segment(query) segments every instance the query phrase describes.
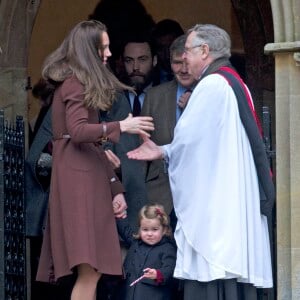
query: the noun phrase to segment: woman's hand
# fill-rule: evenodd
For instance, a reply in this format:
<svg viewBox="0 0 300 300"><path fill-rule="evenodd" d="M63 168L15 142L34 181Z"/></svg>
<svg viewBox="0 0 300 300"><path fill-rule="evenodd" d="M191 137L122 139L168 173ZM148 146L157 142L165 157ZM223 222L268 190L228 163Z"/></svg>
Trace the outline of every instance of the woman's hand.
<svg viewBox="0 0 300 300"><path fill-rule="evenodd" d="M142 160L150 160L162 159L163 157L163 153L162 149L151 140L147 137L142 137L144 141L142 145L135 149L126 153L129 159Z"/></svg>
<svg viewBox="0 0 300 300"><path fill-rule="evenodd" d="M126 208L127 210L127 205L125 199L124 194L117 194L113 199L112 203L113 207L113 210L116 218L121 218L123 219L127 217L127 213Z"/></svg>
<svg viewBox="0 0 300 300"><path fill-rule="evenodd" d="M105 153L113 168L113 169L117 169L120 168L121 163L120 160L117 155L115 155L110 149L106 149L108 150L105 150Z"/></svg>
<svg viewBox="0 0 300 300"><path fill-rule="evenodd" d="M121 121L120 122L120 128L121 132L125 132L133 134L141 134L139 135L150 137L150 135L147 131L153 131L154 129L153 118L148 116L142 116L132 117L132 114L130 113L127 118Z"/></svg>

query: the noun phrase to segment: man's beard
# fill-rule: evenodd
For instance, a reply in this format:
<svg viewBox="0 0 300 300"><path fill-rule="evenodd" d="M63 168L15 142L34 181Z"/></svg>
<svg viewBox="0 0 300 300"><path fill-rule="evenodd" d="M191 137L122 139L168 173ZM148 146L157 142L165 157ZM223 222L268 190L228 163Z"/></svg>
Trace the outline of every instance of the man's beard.
<svg viewBox="0 0 300 300"><path fill-rule="evenodd" d="M153 79L152 76L153 72L151 71L146 75L141 73L135 72L137 73L131 73L128 78L129 82L130 85L135 88L136 91L141 92L151 83ZM135 80L134 77L137 76L138 76L144 80Z"/></svg>

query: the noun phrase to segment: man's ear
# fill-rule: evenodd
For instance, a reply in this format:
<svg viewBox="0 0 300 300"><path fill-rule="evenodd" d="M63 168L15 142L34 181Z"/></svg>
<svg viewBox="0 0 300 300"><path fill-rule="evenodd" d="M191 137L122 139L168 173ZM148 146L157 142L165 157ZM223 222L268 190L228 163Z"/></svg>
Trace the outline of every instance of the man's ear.
<svg viewBox="0 0 300 300"><path fill-rule="evenodd" d="M206 44L204 44L201 46L202 50L201 48L202 52L202 58L205 59L209 56L209 54L210 50L208 45Z"/></svg>
<svg viewBox="0 0 300 300"><path fill-rule="evenodd" d="M157 55L154 55L153 58L153 64L152 62L154 68L157 64Z"/></svg>

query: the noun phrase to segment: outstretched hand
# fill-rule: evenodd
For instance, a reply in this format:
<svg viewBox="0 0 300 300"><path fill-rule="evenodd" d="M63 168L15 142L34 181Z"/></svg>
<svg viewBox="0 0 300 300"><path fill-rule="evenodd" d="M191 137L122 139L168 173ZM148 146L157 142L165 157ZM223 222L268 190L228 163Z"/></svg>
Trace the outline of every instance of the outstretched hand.
<svg viewBox="0 0 300 300"><path fill-rule="evenodd" d="M150 160L162 159L163 157L163 153L162 149L146 136L142 136L143 141L144 141L142 145L135 149L126 153L129 159L142 160Z"/></svg>
<svg viewBox="0 0 300 300"><path fill-rule="evenodd" d="M121 121L120 122L120 128L121 132L125 132L133 134L141 134L139 135L150 137L149 131L153 131L154 129L153 118L149 116L141 116L133 117L131 113L130 113L127 118Z"/></svg>

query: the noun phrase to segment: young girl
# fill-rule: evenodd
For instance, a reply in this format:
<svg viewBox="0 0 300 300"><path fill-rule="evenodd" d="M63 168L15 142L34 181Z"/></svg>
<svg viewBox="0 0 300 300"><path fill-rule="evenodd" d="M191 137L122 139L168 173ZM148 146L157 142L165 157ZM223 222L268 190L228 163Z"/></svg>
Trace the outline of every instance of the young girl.
<svg viewBox="0 0 300 300"><path fill-rule="evenodd" d="M118 299L129 300L145 299L166 300L171 299L172 288L173 284L173 275L176 259L176 246L171 237L171 231L168 217L161 205L146 205L141 210L139 214L139 229L136 235L132 235L132 229L128 226L128 221L119 219L117 223L120 236L129 247L124 264L125 280ZM134 283L138 278L142 279Z"/></svg>

